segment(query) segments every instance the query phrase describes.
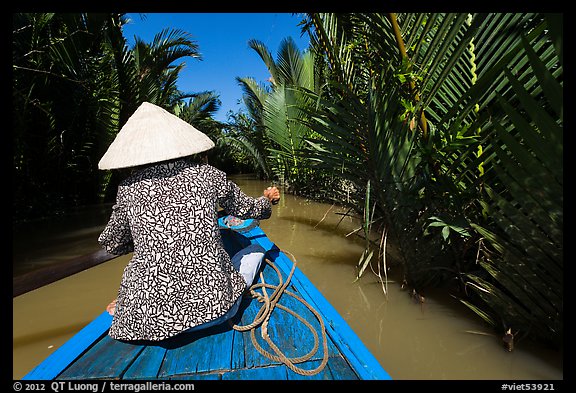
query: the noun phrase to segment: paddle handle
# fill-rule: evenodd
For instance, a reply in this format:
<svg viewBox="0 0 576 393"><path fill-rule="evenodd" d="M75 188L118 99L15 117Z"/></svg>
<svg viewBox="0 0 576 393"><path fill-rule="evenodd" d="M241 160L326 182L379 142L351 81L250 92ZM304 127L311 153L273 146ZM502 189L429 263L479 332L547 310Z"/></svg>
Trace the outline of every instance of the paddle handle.
<svg viewBox="0 0 576 393"><path fill-rule="evenodd" d="M18 276L13 278L13 297L15 297L41 287L77 273L95 266L117 257L102 249L61 263L50 266L47 266Z"/></svg>

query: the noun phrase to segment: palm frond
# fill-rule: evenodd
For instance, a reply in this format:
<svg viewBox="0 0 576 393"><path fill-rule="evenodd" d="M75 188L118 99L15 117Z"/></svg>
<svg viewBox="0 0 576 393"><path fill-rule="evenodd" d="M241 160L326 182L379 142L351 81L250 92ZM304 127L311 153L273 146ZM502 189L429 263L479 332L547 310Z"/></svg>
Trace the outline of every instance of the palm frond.
<svg viewBox="0 0 576 393"><path fill-rule="evenodd" d="M234 148L238 151L244 154L252 159L254 166L260 168L266 177L270 177L271 173L265 156L261 153L260 149L256 146L250 138L245 135L239 134L233 134L231 135L227 135L223 137L222 141L226 144Z"/></svg>
<svg viewBox="0 0 576 393"><path fill-rule="evenodd" d="M265 85L260 84L253 78L248 77L242 78L237 77L236 80L240 86L243 93L243 100L249 114L255 119L261 119L262 115L263 105L269 92Z"/></svg>
<svg viewBox="0 0 576 393"><path fill-rule="evenodd" d="M267 47L263 42L256 39L250 39L248 42L248 46L251 48L260 56L271 75L271 82L274 84L278 83L281 78L278 71L276 63L271 53Z"/></svg>
<svg viewBox="0 0 576 393"><path fill-rule="evenodd" d="M562 113L562 86L546 65L549 51L536 52L537 41L522 38L520 56L533 71L523 84L507 67L501 72L508 85L504 91L508 98L504 99L500 93L496 95L497 99L491 104L503 116L491 124L495 138L489 146L496 158L491 161L493 187L485 185L487 207L494 224L492 231L481 225L473 226L488 242L495 252L484 254L483 268L495 279L493 286L501 288L498 297L503 291L519 305L513 309L497 309L504 320L513 321L517 316L511 313L519 307L526 307L530 313L522 325L525 330L527 325L535 329L539 338L557 343L561 340L563 313L563 207L562 117L556 117ZM496 296L482 295L489 307L497 308ZM478 283L477 276L471 276L469 281ZM516 103L514 109L509 101Z"/></svg>

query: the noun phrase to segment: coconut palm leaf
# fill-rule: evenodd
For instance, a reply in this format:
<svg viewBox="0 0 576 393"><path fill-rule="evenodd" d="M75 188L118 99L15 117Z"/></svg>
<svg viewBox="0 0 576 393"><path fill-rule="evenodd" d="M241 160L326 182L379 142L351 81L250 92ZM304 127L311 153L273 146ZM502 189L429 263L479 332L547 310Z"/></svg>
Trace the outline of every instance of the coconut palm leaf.
<svg viewBox="0 0 576 393"><path fill-rule="evenodd" d="M263 107L263 105L269 92L266 86L255 81L254 78L246 77L248 78L241 78L237 77L236 80L240 86L243 93L243 99L247 112L253 119L257 119L261 122Z"/></svg>
<svg viewBox="0 0 576 393"><path fill-rule="evenodd" d="M265 65L270 73L271 77L270 82L274 85L280 83L281 77L275 61L271 53L264 43L256 39L250 39L248 42L248 46L254 50L260 57L263 61Z"/></svg>
<svg viewBox="0 0 576 393"><path fill-rule="evenodd" d="M470 274L471 282L467 284L474 290L483 301L492 305L493 312L488 313L482 308L475 305L470 308L490 324L498 331L513 326L521 326L532 327L533 321L529 311L521 304L519 304L505 292L491 282L482 277ZM500 317L502 315L507 315L507 320L503 321ZM465 305L471 304L463 301Z"/></svg>
<svg viewBox="0 0 576 393"><path fill-rule="evenodd" d="M562 118L555 117L562 113L562 84L546 64L550 51L542 50L538 55L535 49L536 45L527 38L521 41L523 55L534 77L524 78L524 84L508 68L501 72L508 82L507 94L513 93L515 108L499 94L492 105L499 108L503 116L499 122L494 122L492 126L497 137L491 145L496 157L491 163L496 189L486 186L487 203L495 226L492 231L480 225L475 225L476 230L487 239L494 252L485 252L482 266L494 279L493 287L501 287L516 304L530 311L527 320L520 323L511 309L502 309L497 306L497 295L482 295L486 302L509 327L516 322L516 329L535 329L539 338L558 344L561 339L563 316L563 205ZM479 283L478 276L469 276L470 282ZM556 75L560 74L561 66L556 66Z"/></svg>
<svg viewBox="0 0 576 393"><path fill-rule="evenodd" d="M315 167L322 171L331 171L336 174L353 181L360 188L369 181L366 172L362 168L367 160L366 151L362 146L362 138L356 134L364 127L366 117L364 111L359 111L360 102L351 97L350 99L334 102L318 96L313 92L308 91L313 100L317 100L318 106L324 110L319 111L309 107L302 110L307 111L306 125L318 136L307 138L307 143L315 149L307 152L307 157L315 162ZM361 212L363 205L358 200L357 212Z"/></svg>
<svg viewBox="0 0 576 393"><path fill-rule="evenodd" d="M233 122L226 124L226 132L223 136L222 143L230 146L234 149L241 155L246 157L250 160L255 171L267 178L271 177L272 173L267 160L267 152L266 148L269 144L263 131L263 127L259 127L254 124L254 116L244 113L231 114Z"/></svg>
<svg viewBox="0 0 576 393"><path fill-rule="evenodd" d="M390 24L387 18L377 14L348 16L323 14L310 17L317 36L315 43L322 47L338 83L330 83L327 98L317 99L319 110L309 109L310 126L320 137L309 141L315 152L309 156L323 169L332 166L333 172L353 181L360 188L370 179L378 196L379 210L386 213L391 228L400 228L399 240L406 245L407 263L429 271L431 259L446 260L448 254L429 251L435 242L418 233L437 210L446 222L490 220L503 229L518 226L514 234L519 250L527 247L542 265L561 256L561 201L562 187L557 178L562 176L561 157L562 128L551 114L562 117L561 68L556 63L556 54L561 45L547 45L546 24L543 16L534 14L402 14L398 16L402 34L401 39L391 40ZM416 118L422 109L430 121L430 140L417 138L398 119L403 115L400 101L406 105L404 119ZM537 289L536 294L558 303L547 284L539 286L531 279L525 284ZM560 264L554 262L544 270L557 283L561 276ZM533 277L533 270L517 266L507 277L524 274ZM537 190L528 184L542 182L544 173L551 178L544 190ZM406 42L407 55L401 63L397 54L402 41ZM349 47L362 54L347 55ZM481 193L490 186L495 190L492 194ZM536 309L551 311L550 307L539 305ZM527 119L525 113L535 114L533 120ZM524 204L526 210L518 210L517 204ZM356 203L356 208L361 212L362 203ZM448 189L451 197L442 199ZM327 103L337 97L341 101ZM401 83L394 82L394 75Z"/></svg>
<svg viewBox="0 0 576 393"><path fill-rule="evenodd" d="M308 87L313 83L313 73L307 72L303 59L302 53L296 46L295 42L290 36L281 41L277 57L276 66L278 71L277 75L279 79L275 83L287 85L294 85Z"/></svg>
<svg viewBox="0 0 576 393"><path fill-rule="evenodd" d="M279 85L267 98L263 109L263 123L265 127L267 137L278 147L269 148L270 152L288 168L290 168L296 177L302 169L299 161L299 154L304 138L308 132L307 127L297 121L302 115L296 104L297 99L297 91L289 88L284 85ZM284 175L290 178L290 173L285 172Z"/></svg>
<svg viewBox="0 0 576 393"><path fill-rule="evenodd" d="M258 146L254 144L254 140L242 134L236 135L226 135L222 138L222 142L227 145L235 149L251 158L254 167L259 168L265 176L270 177L270 169L267 162L266 157L262 153Z"/></svg>
<svg viewBox="0 0 576 393"><path fill-rule="evenodd" d="M16 138L18 171L26 175L14 177L25 179L28 184L15 187L22 192L15 200L21 200L30 206L38 206L43 214L57 212L61 205L80 203L95 203L99 175L95 165L101 153L100 141L106 137L109 129L115 125L116 116L106 117L107 113L113 114L114 101L111 97L117 94L111 56L106 52L108 35L113 30L111 20L116 17L120 20L122 16L107 14L14 14L14 72L13 76ZM74 184L73 191L68 184Z"/></svg>
<svg viewBox="0 0 576 393"><path fill-rule="evenodd" d="M192 96L186 103L181 99L177 101L173 112L180 118L193 125L212 118L213 115L218 111L220 104L219 96L210 91L195 93L190 95Z"/></svg>
<svg viewBox="0 0 576 393"><path fill-rule="evenodd" d="M339 50L346 45L339 45L342 41L341 35L345 32L340 26L338 22L338 15L334 14L308 14L309 21L309 26L314 26L314 30L315 34L312 35L312 44L316 47L321 48L323 53L327 55L327 60L332 68L334 79L339 83L352 88L351 80L349 77L351 73L351 69L344 70L342 67L352 67L354 63L350 61L351 55L351 51Z"/></svg>
<svg viewBox="0 0 576 393"><path fill-rule="evenodd" d="M276 61L263 43L257 40L250 40L249 44L260 56L271 74L270 83L270 88L257 83L251 78L236 78L244 91L244 100L255 127L262 129L246 135L261 138L264 142L269 153L272 164L270 166L278 177L292 184L305 181L303 176L311 174L309 170L305 169L301 157L304 137L311 132L301 121L303 113L298 107L305 105L305 96L299 92L299 88L316 90L319 86L319 79L314 68L316 62L314 52L307 52L302 54L290 37L283 40L280 44Z"/></svg>
<svg viewBox="0 0 576 393"><path fill-rule="evenodd" d="M304 66L293 48L283 47L276 63L262 44L255 45L271 72L273 87L266 95L253 89L252 100L271 143L268 147L277 169L288 176L311 171L333 179L334 193L362 218L367 200L374 201L368 224L380 219L403 253L403 267L411 285L420 286L463 280L485 303L465 299L483 318L495 314L494 326L521 322L523 331L534 325L530 318L540 318L543 324L533 329L541 337L559 329L557 321L561 318L561 296L554 288L562 285L562 42L561 33L548 28L547 21L559 18L530 13L468 14L446 13L366 14L340 14L308 14L305 25L311 27L314 61L316 82L313 87L298 79ZM370 263L368 246L360 261L363 273ZM477 263L473 245L479 243L482 259ZM318 85L318 74L327 78L327 84ZM434 216L442 225L429 225ZM293 87L282 83L299 81Z"/></svg>
<svg viewBox="0 0 576 393"><path fill-rule="evenodd" d="M533 14L519 14L515 17L507 14L489 14L484 16L474 36L475 50L475 67L477 75L477 80L452 106L447 109L439 121L439 127L444 124L457 123L463 123L463 119L469 117L475 105L478 104L480 113L490 103L495 100L497 91L504 95L508 86L502 74L502 70L509 65L516 69L527 63L526 56L519 56L522 50L521 33L525 27L529 28L528 39L532 40L542 34L546 25L542 23L537 24ZM495 37L503 36L502 41L494 42ZM526 26L531 20L530 25Z"/></svg>

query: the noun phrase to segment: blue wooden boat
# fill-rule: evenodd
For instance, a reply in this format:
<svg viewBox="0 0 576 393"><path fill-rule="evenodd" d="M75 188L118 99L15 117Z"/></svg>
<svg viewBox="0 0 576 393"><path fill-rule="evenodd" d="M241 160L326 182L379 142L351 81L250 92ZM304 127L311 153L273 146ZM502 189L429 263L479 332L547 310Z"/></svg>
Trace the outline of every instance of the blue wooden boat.
<svg viewBox="0 0 576 393"><path fill-rule="evenodd" d="M345 321L286 254L276 247L261 229L256 220L246 220L232 227L222 216L219 220L224 244L231 255L241 248L253 243L259 244L267 251L266 258L270 263L263 263L262 276L267 285L278 288L287 285L268 321L265 335L255 329L250 332L234 329L228 322L193 333L186 333L161 342L123 342L111 339L107 334L113 318L105 311L85 327L25 376L23 380L96 380L100 379L133 380L279 380L306 379L337 380L385 380L391 378ZM263 304L250 296L244 298L234 322L239 326L246 326L255 320ZM308 327L287 310L303 318L309 323ZM272 345L263 338L271 337ZM274 292L270 288L266 294Z"/></svg>

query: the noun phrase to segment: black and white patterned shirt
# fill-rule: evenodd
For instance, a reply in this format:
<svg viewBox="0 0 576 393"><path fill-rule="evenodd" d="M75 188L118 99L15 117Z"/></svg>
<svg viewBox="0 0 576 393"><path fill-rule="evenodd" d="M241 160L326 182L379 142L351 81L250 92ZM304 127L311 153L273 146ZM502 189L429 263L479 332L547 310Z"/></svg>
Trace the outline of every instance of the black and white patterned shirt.
<svg viewBox="0 0 576 393"><path fill-rule="evenodd" d="M266 197L252 198L243 193L237 185L227 179L225 173L207 164L197 164L186 158L150 166L135 173L119 185L115 204L109 221L99 238L100 243L110 254L121 255L133 252L132 258L124 270L118 295L116 308L109 334L113 338L123 340L163 340L194 326L210 321L226 313L247 287L241 274L233 269L230 258L223 246L217 221L218 204L230 214L243 219L265 219L271 216L271 204Z"/></svg>

